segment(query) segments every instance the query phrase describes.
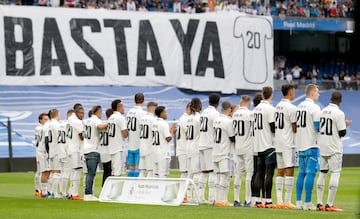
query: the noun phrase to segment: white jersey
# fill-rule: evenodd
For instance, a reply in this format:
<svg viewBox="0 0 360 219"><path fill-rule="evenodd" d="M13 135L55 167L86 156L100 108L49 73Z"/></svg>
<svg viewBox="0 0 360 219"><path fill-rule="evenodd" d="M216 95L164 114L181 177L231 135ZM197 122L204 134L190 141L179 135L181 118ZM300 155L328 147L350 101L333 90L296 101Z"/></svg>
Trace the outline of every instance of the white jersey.
<svg viewBox="0 0 360 219"><path fill-rule="evenodd" d="M273 133L271 132L270 123L276 122L275 121L275 109L268 101L262 100L260 104L255 108L253 113L254 115L254 142L255 152L262 152L268 150L266 149L274 148L273 143Z"/></svg>
<svg viewBox="0 0 360 219"><path fill-rule="evenodd" d="M36 157L37 157L39 152L39 148L42 143L42 138L44 137L43 134L43 125L39 123L36 127L35 130L35 141Z"/></svg>
<svg viewBox="0 0 360 219"><path fill-rule="evenodd" d="M142 108L138 106L134 106L133 108L129 110L128 114L126 115L127 127L129 133L128 140L128 150L135 150L139 149L140 145L140 119L147 113Z"/></svg>
<svg viewBox="0 0 360 219"><path fill-rule="evenodd" d="M64 121L60 123L57 135L57 139L59 146L59 158L63 158L67 157L68 145L67 133L67 129L69 125L70 124L66 121Z"/></svg>
<svg viewBox="0 0 360 219"><path fill-rule="evenodd" d="M75 114L74 114L69 117L69 131L68 135L69 141L68 149L68 153L71 154L80 152L81 153L83 149L83 142L80 137L80 134L83 133L84 128L83 121L78 118Z"/></svg>
<svg viewBox="0 0 360 219"><path fill-rule="evenodd" d="M214 135L213 122L218 116L219 118L219 113L216 109L216 108L212 106L208 106L202 113L200 117L200 123L201 121L200 129L199 148L199 150L210 149L212 149L214 145Z"/></svg>
<svg viewBox="0 0 360 219"><path fill-rule="evenodd" d="M187 140L187 152L188 156L191 156L199 154L199 147L200 127L200 123L201 125L200 118L200 114L197 112L194 114L189 115L186 124L187 128L186 132Z"/></svg>
<svg viewBox="0 0 360 219"><path fill-rule="evenodd" d="M49 148L49 157L52 158L59 154L61 150L60 148L60 144L58 142L58 134L60 127L60 122L55 119L51 119L49 122L48 135L47 133Z"/></svg>
<svg viewBox="0 0 360 219"><path fill-rule="evenodd" d="M114 154L118 152L126 150L125 149L125 143L126 145L125 139L122 134L122 131L127 129L126 125L125 118L120 112L115 111L110 117L108 121L108 125L109 145L109 154Z"/></svg>
<svg viewBox="0 0 360 219"><path fill-rule="evenodd" d="M185 113L179 118L179 122L177 130L176 149L176 154L177 156L182 155L186 155L187 151L187 139L186 135L187 125L187 120L189 115L186 113Z"/></svg>
<svg viewBox="0 0 360 219"><path fill-rule="evenodd" d="M339 107L335 104L331 103L321 111L320 118L320 132L318 144L319 144L321 156L328 156L332 155L336 153L342 153L343 149L342 142L338 132L342 130L346 130L345 115L343 111L339 109Z"/></svg>
<svg viewBox="0 0 360 219"><path fill-rule="evenodd" d="M103 129L99 131L100 137L100 154L101 162L104 163L108 162L112 159L110 159L109 150L109 140L108 129Z"/></svg>
<svg viewBox="0 0 360 219"><path fill-rule="evenodd" d="M156 121L156 117L151 113L147 113L147 114L143 116L140 120L140 156L146 156L153 153L153 149L152 142L153 144L152 133L152 126L155 121Z"/></svg>
<svg viewBox="0 0 360 219"><path fill-rule="evenodd" d="M214 148L213 147L212 156L213 162L217 162L224 159L232 159L233 155L232 143L229 138L235 135L233 127L231 118L223 114L222 114L217 118L216 118L213 124L213 128L215 129Z"/></svg>
<svg viewBox="0 0 360 219"><path fill-rule="evenodd" d="M46 148L45 145L45 139L48 134L49 126L49 121L48 121L42 126L41 135L42 137L39 139L41 140L38 148L38 152L43 154L47 154Z"/></svg>
<svg viewBox="0 0 360 219"><path fill-rule="evenodd" d="M234 113L232 118L233 120L233 126L235 134L235 152L234 150L235 155L252 154L253 150L253 113L248 108L244 107L239 107L239 109Z"/></svg>
<svg viewBox="0 0 360 219"><path fill-rule="evenodd" d="M289 148L293 148L295 147L294 142L294 138L295 134L292 129L292 123L296 123L296 106L291 103L289 99L283 99L277 104L276 108L275 119L275 126L276 128L275 133L274 144L276 148L276 152L282 152L288 149Z"/></svg>
<svg viewBox="0 0 360 219"><path fill-rule="evenodd" d="M100 133L98 128L96 127L101 124L102 124L102 122L96 115L92 115L90 118L84 121L84 154L90 153L93 152L98 152L99 154L100 140Z"/></svg>
<svg viewBox="0 0 360 219"><path fill-rule="evenodd" d="M319 121L320 112L321 112L320 108L312 99L306 98L297 108L296 117L297 115L297 132L295 136L295 143L298 151L304 151L314 147L318 148L317 141L317 137L318 135L315 129L314 124L315 121Z"/></svg>
<svg viewBox="0 0 360 219"><path fill-rule="evenodd" d="M157 159L170 158L170 144L166 139L167 137L171 137L169 126L169 125L166 121L161 118L157 118L153 124L152 127L153 138L152 136L154 151L156 154Z"/></svg>

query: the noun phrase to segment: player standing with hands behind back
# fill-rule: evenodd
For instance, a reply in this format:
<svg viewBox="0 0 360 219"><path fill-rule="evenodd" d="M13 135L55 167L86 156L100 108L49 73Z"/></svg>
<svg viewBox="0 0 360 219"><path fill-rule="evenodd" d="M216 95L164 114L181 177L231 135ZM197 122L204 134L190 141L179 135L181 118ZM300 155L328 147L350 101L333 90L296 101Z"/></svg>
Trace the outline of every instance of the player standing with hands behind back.
<svg viewBox="0 0 360 219"><path fill-rule="evenodd" d="M333 205L336 193L338 188L341 169L342 167L342 162L343 150L341 138L346 135L346 128L353 122L350 120L345 120L345 115L343 111L339 109L339 106L342 101L342 94L336 90L331 97L331 103L321 111L320 118L320 134L319 138L320 156L320 173L317 182L317 200L318 198L317 210L334 211L342 211L342 210ZM329 185L328 198L325 207L322 202L324 192L325 180L327 174L330 169L331 175Z"/></svg>
<svg viewBox="0 0 360 219"><path fill-rule="evenodd" d="M317 144L317 138L319 130L319 125L320 107L315 102L320 97L318 87L314 84L310 84L305 87L306 98L297 108L297 132L295 138L295 145L297 146L299 159L299 164L298 175L296 183L296 209L316 210L311 201L314 181L318 168L319 148ZM305 181L305 202L303 206L302 202L302 193L304 185Z"/></svg>

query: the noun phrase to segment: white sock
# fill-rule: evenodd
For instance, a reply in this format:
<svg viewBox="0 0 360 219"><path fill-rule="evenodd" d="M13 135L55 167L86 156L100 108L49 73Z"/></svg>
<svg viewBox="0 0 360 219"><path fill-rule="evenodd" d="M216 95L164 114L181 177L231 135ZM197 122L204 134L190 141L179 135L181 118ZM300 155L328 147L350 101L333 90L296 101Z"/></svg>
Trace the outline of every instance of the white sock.
<svg viewBox="0 0 360 219"><path fill-rule="evenodd" d="M239 199L241 186L243 172L238 172L235 174L234 183L234 201L236 201L240 202L240 197Z"/></svg>
<svg viewBox="0 0 360 219"><path fill-rule="evenodd" d="M211 203L212 202L215 200L215 185L217 177L217 174L213 172L211 172L210 174L209 172L208 185L208 199Z"/></svg>
<svg viewBox="0 0 360 219"><path fill-rule="evenodd" d="M49 192L51 193L49 194L53 194L55 193L51 190L53 189L52 184L53 178L53 174L52 172L49 176L47 184L49 185L47 185L48 191Z"/></svg>
<svg viewBox="0 0 360 219"><path fill-rule="evenodd" d="M41 183L40 185L41 181L41 174L38 170L35 174L34 179L34 184L35 190L40 191L41 189Z"/></svg>
<svg viewBox="0 0 360 219"><path fill-rule="evenodd" d="M283 197L282 199L283 193L283 185L284 177L280 176L277 176L276 179L276 191L277 203L283 203Z"/></svg>
<svg viewBox="0 0 360 219"><path fill-rule="evenodd" d="M193 197L193 192L192 194L193 190L193 186L191 185L190 184L187 190L187 197L189 201L191 201ZM189 176L189 177L191 180L193 176L192 175L191 173Z"/></svg>
<svg viewBox="0 0 360 219"><path fill-rule="evenodd" d="M74 169L70 178L71 184L71 194L72 196L76 196L80 193L78 193L80 185L80 180L82 172L82 170L80 169Z"/></svg>
<svg viewBox="0 0 360 219"><path fill-rule="evenodd" d="M205 199L205 191L206 183L208 179L209 174L207 173L201 173L200 176L199 185L198 189L199 187L199 192L200 200L202 203Z"/></svg>
<svg viewBox="0 0 360 219"><path fill-rule="evenodd" d="M245 199L246 203L250 203L251 201L251 185L252 173L247 173L246 177L245 186Z"/></svg>
<svg viewBox="0 0 360 219"><path fill-rule="evenodd" d="M327 173L320 172L320 173L317 180L317 191L316 189L317 193L317 204L323 204L323 197L324 193L325 181Z"/></svg>
<svg viewBox="0 0 360 219"><path fill-rule="evenodd" d="M147 176L145 177L151 178L149 177L154 177L153 172L152 170L148 170L147 172Z"/></svg>
<svg viewBox="0 0 360 219"><path fill-rule="evenodd" d="M229 179L230 179L228 175L226 174L220 174L220 189L221 187L220 197L219 197L221 202L226 202L228 201L228 197L229 189L228 191L229 185Z"/></svg>
<svg viewBox="0 0 360 219"><path fill-rule="evenodd" d="M60 182L61 174L59 173L53 173L52 176L53 174L52 179L52 193L54 194L58 194L58 187Z"/></svg>
<svg viewBox="0 0 360 219"><path fill-rule="evenodd" d="M48 183L47 182L45 183L41 183L40 186L41 184L41 189L42 195L47 195L48 193Z"/></svg>
<svg viewBox="0 0 360 219"><path fill-rule="evenodd" d="M146 177L147 174L145 173L148 171L144 170L140 170L139 177Z"/></svg>
<svg viewBox="0 0 360 219"><path fill-rule="evenodd" d="M329 189L327 203L329 206L333 206L334 205L334 201L338 187L339 182L340 174L339 172L335 173L331 173L331 175L329 183Z"/></svg>
<svg viewBox="0 0 360 219"><path fill-rule="evenodd" d="M294 181L294 177L292 176L285 176L285 204L290 204L291 202L291 198L293 189Z"/></svg>

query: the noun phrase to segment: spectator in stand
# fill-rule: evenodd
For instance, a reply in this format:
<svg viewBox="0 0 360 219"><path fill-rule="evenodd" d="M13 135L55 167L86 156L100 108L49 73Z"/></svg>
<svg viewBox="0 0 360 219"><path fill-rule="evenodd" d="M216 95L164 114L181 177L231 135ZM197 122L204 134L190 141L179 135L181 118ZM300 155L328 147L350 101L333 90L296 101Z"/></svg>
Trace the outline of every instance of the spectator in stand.
<svg viewBox="0 0 360 219"><path fill-rule="evenodd" d="M134 1L132 0L128 0L126 4L126 10L129 11L136 11L136 5Z"/></svg>
<svg viewBox="0 0 360 219"><path fill-rule="evenodd" d="M265 8L266 10L265 15L267 16L271 16L272 14L271 8L270 8L268 4L267 3Z"/></svg>
<svg viewBox="0 0 360 219"><path fill-rule="evenodd" d="M337 73L336 73L334 74L333 75L333 80L335 85L335 89L341 89L342 87L342 85L339 79L339 77Z"/></svg>
<svg viewBox="0 0 360 219"><path fill-rule="evenodd" d="M289 71L286 75L286 80L288 84L292 84L293 77L291 73Z"/></svg>
<svg viewBox="0 0 360 219"><path fill-rule="evenodd" d="M357 88L355 89L359 90L360 88L360 70L356 75L356 82Z"/></svg>
<svg viewBox="0 0 360 219"><path fill-rule="evenodd" d="M330 17L337 17L338 15L337 6L335 1L333 2L332 3L329 10L330 11L329 13Z"/></svg>
<svg viewBox="0 0 360 219"><path fill-rule="evenodd" d="M181 7L181 0L175 0L174 4L173 5L173 12L176 13L181 13L182 12Z"/></svg>
<svg viewBox="0 0 360 219"><path fill-rule="evenodd" d="M297 65L295 65L292 69L291 71L293 75L293 79L296 80L300 79L301 74L302 72L302 68L301 68Z"/></svg>
<svg viewBox="0 0 360 219"><path fill-rule="evenodd" d="M346 75L344 77L345 89L348 90L352 90L351 83L351 78L349 74L350 73L346 73Z"/></svg>
<svg viewBox="0 0 360 219"><path fill-rule="evenodd" d="M304 9L304 13L305 17L309 18L310 16L310 10L307 4L306 7Z"/></svg>
<svg viewBox="0 0 360 219"><path fill-rule="evenodd" d="M320 72L319 73L319 69L317 69L315 65L313 65L312 70L312 77L316 77L317 78L318 77Z"/></svg>
<svg viewBox="0 0 360 219"><path fill-rule="evenodd" d="M139 9L140 12L147 12L148 10L145 5L145 3L141 3Z"/></svg>

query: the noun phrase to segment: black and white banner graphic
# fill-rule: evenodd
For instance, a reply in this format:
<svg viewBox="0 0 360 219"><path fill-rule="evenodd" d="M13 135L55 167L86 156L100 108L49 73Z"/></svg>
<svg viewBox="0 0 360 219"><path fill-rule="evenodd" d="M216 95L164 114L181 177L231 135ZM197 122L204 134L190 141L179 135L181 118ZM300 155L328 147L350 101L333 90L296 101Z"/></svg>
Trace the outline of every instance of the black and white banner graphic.
<svg viewBox="0 0 360 219"><path fill-rule="evenodd" d="M272 85L273 61L273 36L272 19L268 17L248 16L233 12L198 14L149 13L103 10L4 6L0 6L0 85L105 85L128 86L172 86L200 91L220 91L224 93L234 93L238 89L259 89L266 85Z"/></svg>

